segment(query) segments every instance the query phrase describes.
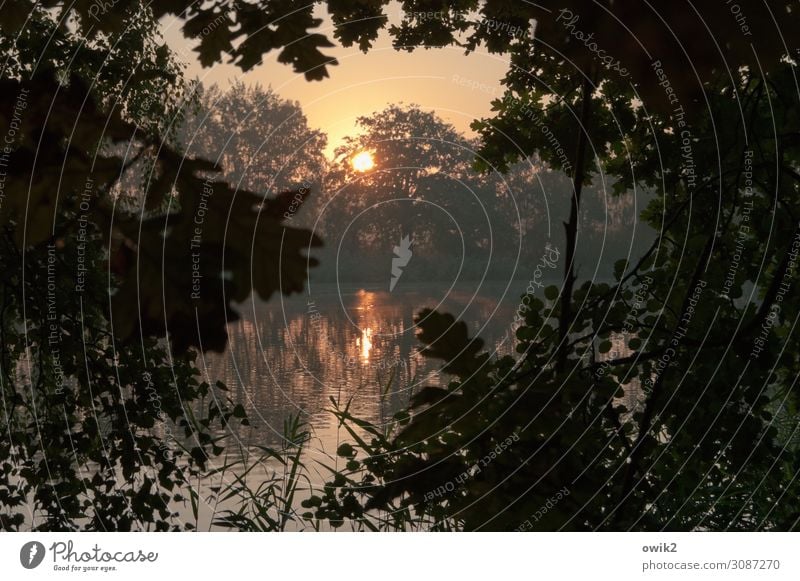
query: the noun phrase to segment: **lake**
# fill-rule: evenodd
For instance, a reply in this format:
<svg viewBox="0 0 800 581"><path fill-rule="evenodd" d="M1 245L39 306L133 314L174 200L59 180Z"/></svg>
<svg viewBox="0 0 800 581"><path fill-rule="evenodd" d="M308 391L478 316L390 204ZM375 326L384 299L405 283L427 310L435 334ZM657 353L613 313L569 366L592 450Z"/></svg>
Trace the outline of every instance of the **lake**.
<svg viewBox="0 0 800 581"><path fill-rule="evenodd" d="M351 439L330 412L333 398L344 405L349 401L352 415L385 427L394 413L407 405L411 395L426 385L443 386L451 379L438 371L442 363L421 356L414 317L424 307L436 308L466 322L472 336L481 336L486 351L502 355L514 353L514 321L527 281L507 283L460 283L452 287L443 283L399 284L392 292L377 285L341 286L334 284L315 284L300 296L273 298L269 303L255 299L239 306L241 319L228 325L229 345L224 354L207 354L198 362L210 381L220 380L227 384L233 399L246 407L251 427L239 427L232 435L239 441L229 451L239 447L247 455L244 464L234 464L230 471L205 479L204 488L229 484L247 466L255 466L245 477L251 490L286 472L274 459L264 459L257 445L280 449L285 419L299 413L312 434L303 456L308 478L298 489L295 505L309 494L307 484L318 490L331 476L321 465L338 465L334 454L339 444ZM201 502L198 528L211 528L212 515L219 510L236 508L235 499L220 504ZM629 354L621 337L615 337L613 351L599 359ZM177 506L181 520L194 521L188 506ZM230 461L226 458L215 461L217 467ZM303 528L299 523L291 523L289 529ZM637 395L630 394L629 410ZM546 284L558 284L558 280L542 280Z"/></svg>
<svg viewBox="0 0 800 581"><path fill-rule="evenodd" d="M229 325L229 348L223 355L206 355L204 362L208 378L225 382L235 400L247 409L251 427L237 433L245 446L280 444L284 419L293 414L300 414L312 430L314 439L309 449L330 453L335 450L340 435L335 418L329 413L332 397L343 403L351 401L350 411L356 416L380 424L408 403L409 397L423 386L445 384L450 380L438 372L441 362L420 356L414 315L427 306L452 314L467 323L471 333L484 339L486 350L501 354L511 354L514 318L527 282L516 281L512 283L460 283L454 286L436 283L397 285L393 292L375 285L343 287L334 283L316 284L299 296L274 298L268 302L254 300L239 306L242 317Z"/></svg>

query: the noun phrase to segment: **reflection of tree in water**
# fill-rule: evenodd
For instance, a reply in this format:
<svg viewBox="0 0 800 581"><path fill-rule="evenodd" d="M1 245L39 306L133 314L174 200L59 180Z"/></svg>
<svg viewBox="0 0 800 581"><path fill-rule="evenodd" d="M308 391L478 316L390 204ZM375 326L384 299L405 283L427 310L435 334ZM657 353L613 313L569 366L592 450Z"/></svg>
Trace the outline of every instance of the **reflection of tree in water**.
<svg viewBox="0 0 800 581"><path fill-rule="evenodd" d="M254 311L251 304L244 308L245 318L229 325L230 347L223 355L206 355L207 371L211 380L220 379L228 385L237 402L245 403L251 412L251 429L237 430L245 441L256 444L265 436L273 443L279 440L278 432L288 414L302 410L327 450L336 441L335 422L325 411L330 405L330 396L342 401L352 400L352 408L371 421L380 421L407 405L410 397L424 385L439 385L446 380L432 363L419 354L413 315L419 304L435 304L440 298L430 292L438 287L417 286L418 291L410 295L394 294L382 290L345 292L343 312L335 287L327 284L305 301L288 301L284 305L258 302ZM494 312L498 305L498 290L490 289L473 298L474 290L456 290L450 294L452 308L470 304L469 312L477 331L480 327L502 353L510 352L511 347L507 333L511 307L506 305ZM364 342L365 332L371 341L368 350ZM391 381L389 392L383 393Z"/></svg>

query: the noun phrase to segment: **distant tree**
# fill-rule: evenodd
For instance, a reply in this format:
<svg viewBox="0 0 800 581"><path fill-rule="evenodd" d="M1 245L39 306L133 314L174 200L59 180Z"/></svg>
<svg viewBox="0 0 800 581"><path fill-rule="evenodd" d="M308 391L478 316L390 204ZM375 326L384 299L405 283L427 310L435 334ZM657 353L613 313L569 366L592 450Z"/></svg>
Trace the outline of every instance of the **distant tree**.
<svg viewBox="0 0 800 581"><path fill-rule="evenodd" d="M475 172L474 167L480 146L432 113L413 106L394 105L358 120L360 133L349 137L335 152L336 158L325 180L325 194L314 198L307 214L316 216L318 232L332 244L323 252L323 275L338 262L339 271L353 277L385 278L386 260L399 240L408 233L414 240L414 266L404 273L406 280L455 279L461 267L460 278L506 280L511 277L524 278L541 257L541 250L547 242L563 249L565 242L561 222L569 217L572 184L567 174L550 168L535 156L519 160L500 171ZM636 221L632 201L595 186L588 188L580 219L582 228L576 255L586 264L602 263L608 272L621 251L631 247L630 225ZM362 173L352 163L364 151L374 156L375 168ZM644 244L637 239L635 246L640 251ZM487 167L487 158L477 161Z"/></svg>
<svg viewBox="0 0 800 581"><path fill-rule="evenodd" d="M219 162L222 178L233 187L277 193L302 187L318 190L326 169L324 152L328 138L320 130L311 129L299 104L281 98L271 89L237 82L223 92L217 85L199 91L199 102L182 126L179 137L189 155Z"/></svg>
<svg viewBox="0 0 800 581"><path fill-rule="evenodd" d="M510 276L502 269L512 267L520 246L519 229L513 222L513 199L501 197L498 190L499 176L483 177L472 170L476 145L436 115L414 106L393 105L382 111L358 119L359 134L348 137L335 153L335 161L326 179L326 196L316 199L314 210L319 217L321 233L331 243L327 252L337 251L341 267L346 263L348 273L355 275L373 267L378 270L372 274L382 280L386 277L387 260L403 236L410 236L413 244L414 266L406 271L407 280L451 279L456 277L464 261L461 278L480 278L492 268L494 277ZM374 158L375 168L362 172L353 167L355 157L367 151ZM339 252L340 245L347 252Z"/></svg>

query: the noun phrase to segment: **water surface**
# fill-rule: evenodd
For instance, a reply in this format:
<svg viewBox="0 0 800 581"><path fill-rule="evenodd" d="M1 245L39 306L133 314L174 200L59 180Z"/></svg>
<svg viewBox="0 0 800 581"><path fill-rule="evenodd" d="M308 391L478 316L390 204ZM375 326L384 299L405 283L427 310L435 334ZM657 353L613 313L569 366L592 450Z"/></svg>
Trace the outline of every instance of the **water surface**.
<svg viewBox="0 0 800 581"><path fill-rule="evenodd" d="M441 362L423 357L419 352L415 315L426 306L450 313L467 323L471 334L483 338L487 351L507 354L512 352L513 322L526 282L508 283L462 283L454 287L441 283L398 285L393 292L377 286L339 286L335 284L316 284L301 295L275 298L268 302L253 300L239 307L243 318L229 325L229 349L221 356L205 356L209 378L225 381L234 399L245 405L253 427L239 433L245 445L257 444L274 446L280 443L284 419L293 414L300 414L313 430L315 440L312 447L330 452L335 449L340 436L336 420L329 412L332 398L343 403L349 402L353 415L381 424L408 402L410 396L424 385L445 385L450 379L438 371Z"/></svg>

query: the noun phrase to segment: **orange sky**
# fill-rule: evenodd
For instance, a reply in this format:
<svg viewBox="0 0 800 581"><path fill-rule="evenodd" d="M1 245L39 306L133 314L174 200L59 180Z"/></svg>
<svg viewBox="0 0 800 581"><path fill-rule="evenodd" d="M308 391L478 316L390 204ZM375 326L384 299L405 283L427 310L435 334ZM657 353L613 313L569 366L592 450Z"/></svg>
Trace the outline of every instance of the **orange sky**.
<svg viewBox="0 0 800 581"><path fill-rule="evenodd" d="M469 125L473 119L489 115L491 100L502 96L502 87L499 83L508 66L505 57L480 52L465 56L461 48L421 49L411 53L392 49L388 34L384 33L369 54L363 54L355 47L347 49L338 46L323 50L338 59L339 65L329 69L331 77L319 82L309 82L286 65L277 63L277 52L268 53L263 64L244 74L234 66L220 64L206 70L200 66L180 32L181 21L163 22L165 39L189 66L187 72L190 78L198 77L206 84L217 83L224 88L234 80L270 85L283 97L300 102L312 127L319 128L330 136L327 152L329 156L345 135L353 133L356 117L381 110L391 103L413 103L434 111L461 131L470 134ZM333 40L331 25L327 18L321 32ZM399 8L390 8L390 20L396 20Z"/></svg>

